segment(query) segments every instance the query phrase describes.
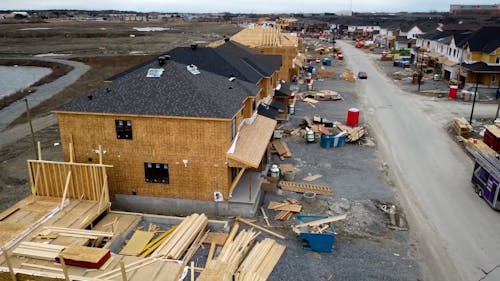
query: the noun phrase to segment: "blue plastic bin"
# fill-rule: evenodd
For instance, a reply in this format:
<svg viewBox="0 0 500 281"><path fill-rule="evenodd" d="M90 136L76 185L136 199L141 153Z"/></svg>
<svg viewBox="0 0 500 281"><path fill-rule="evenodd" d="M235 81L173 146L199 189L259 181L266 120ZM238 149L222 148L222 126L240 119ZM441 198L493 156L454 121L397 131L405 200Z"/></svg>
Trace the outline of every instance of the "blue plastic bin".
<svg viewBox="0 0 500 281"><path fill-rule="evenodd" d="M346 141L346 134L344 133L342 133L332 137L331 147L340 147L345 145Z"/></svg>
<svg viewBox="0 0 500 281"><path fill-rule="evenodd" d="M332 139L333 136L331 135L321 134L320 141L320 146L323 148L327 148L331 147Z"/></svg>

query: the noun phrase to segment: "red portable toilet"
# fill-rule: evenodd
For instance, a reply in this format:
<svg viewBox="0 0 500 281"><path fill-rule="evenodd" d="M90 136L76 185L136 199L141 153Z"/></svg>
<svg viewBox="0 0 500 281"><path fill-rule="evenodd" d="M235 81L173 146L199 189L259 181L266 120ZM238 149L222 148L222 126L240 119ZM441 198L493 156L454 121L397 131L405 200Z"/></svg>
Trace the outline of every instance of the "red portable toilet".
<svg viewBox="0 0 500 281"><path fill-rule="evenodd" d="M449 91L449 98L454 99L458 98L457 97L458 86L454 85L451 85Z"/></svg>
<svg viewBox="0 0 500 281"><path fill-rule="evenodd" d="M360 112L359 109L355 108L350 108L347 113L347 117L346 124L348 126L354 127L358 126L359 120L359 116Z"/></svg>

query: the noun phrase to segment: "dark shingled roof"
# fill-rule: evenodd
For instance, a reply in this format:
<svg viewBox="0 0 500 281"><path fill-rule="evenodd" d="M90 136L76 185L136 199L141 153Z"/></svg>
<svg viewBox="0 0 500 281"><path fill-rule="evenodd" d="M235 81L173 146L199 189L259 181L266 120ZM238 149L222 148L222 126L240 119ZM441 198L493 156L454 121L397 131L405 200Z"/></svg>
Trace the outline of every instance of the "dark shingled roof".
<svg viewBox="0 0 500 281"><path fill-rule="evenodd" d="M467 69L473 72L482 73L500 73L500 66L496 65L489 65L483 62L478 62L470 64L464 63L463 63L460 65Z"/></svg>
<svg viewBox="0 0 500 281"><path fill-rule="evenodd" d="M490 53L496 50L500 45L500 26L487 26L489 27L484 27L478 30L471 35L468 40L468 44L471 51L477 51L479 52Z"/></svg>
<svg viewBox="0 0 500 281"><path fill-rule="evenodd" d="M241 59L250 66L265 76L269 77L270 76L281 67L281 55L264 55L257 52L251 49L236 42L232 41L228 41L214 49L218 51L231 57Z"/></svg>
<svg viewBox="0 0 500 281"><path fill-rule="evenodd" d="M187 70L187 65L176 61L174 51L172 59L165 62L163 74L157 78L147 78L146 74L150 68L160 68L156 60L151 61L120 76L115 78L111 84L92 93L92 100L85 96L76 99L61 107L60 111L149 115L218 118L232 118L241 108L245 99L249 96L255 95L261 90L255 84L236 79L232 82L228 80L228 76L210 72L200 68L200 74L194 75ZM213 63L224 64L223 61L214 59Z"/></svg>

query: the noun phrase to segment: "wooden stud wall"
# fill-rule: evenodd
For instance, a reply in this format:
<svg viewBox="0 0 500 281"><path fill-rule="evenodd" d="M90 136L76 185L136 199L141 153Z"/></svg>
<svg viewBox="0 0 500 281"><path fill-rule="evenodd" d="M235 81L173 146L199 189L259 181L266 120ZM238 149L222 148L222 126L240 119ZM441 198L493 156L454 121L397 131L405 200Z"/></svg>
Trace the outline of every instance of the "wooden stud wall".
<svg viewBox="0 0 500 281"><path fill-rule="evenodd" d="M108 171L109 187L111 195L118 194L151 196L203 200L212 201L214 191L220 191L227 199L230 182L226 161L226 153L230 145L229 134L230 120L169 118L148 116L126 116L103 114L89 114L67 113L58 112L59 124L65 159L69 160L68 144L72 135L76 162L88 162L89 158L96 162L99 156L94 152L101 145L104 152L103 157L103 162L114 166ZM151 183L145 182L144 167L144 162L165 163L169 164L169 184ZM133 140L116 139L115 119L132 120ZM187 168L184 164L183 160L188 160Z"/></svg>
<svg viewBox="0 0 500 281"><path fill-rule="evenodd" d="M39 196L44 196L75 199L82 199L95 201L99 201L103 200L109 202L108 194L107 193L105 183L106 165L59 162L36 160L28 160L28 168L33 194ZM67 189L65 195L66 183L68 181Z"/></svg>

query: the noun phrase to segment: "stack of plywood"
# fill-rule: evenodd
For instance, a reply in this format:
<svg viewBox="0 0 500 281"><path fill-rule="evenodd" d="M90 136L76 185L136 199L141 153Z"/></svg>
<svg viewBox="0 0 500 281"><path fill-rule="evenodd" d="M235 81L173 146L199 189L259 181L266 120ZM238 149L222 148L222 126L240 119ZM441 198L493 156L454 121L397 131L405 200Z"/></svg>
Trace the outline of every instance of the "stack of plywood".
<svg viewBox="0 0 500 281"><path fill-rule="evenodd" d="M242 263L236 273L235 278L236 281L263 281L267 280L280 258L284 252L286 247L269 238L267 238L262 241L257 243Z"/></svg>
<svg viewBox="0 0 500 281"><path fill-rule="evenodd" d="M281 140L273 140L272 143L272 145L275 150L279 156L281 160L284 160L285 157L292 157L292 154L286 142L285 142Z"/></svg>
<svg viewBox="0 0 500 281"><path fill-rule="evenodd" d="M288 199L283 202L279 202L271 201L268 206L268 209L274 210L278 212L274 219L279 220L287 220L291 218L294 214L299 213L301 212L302 208L302 207L297 200L293 199Z"/></svg>
<svg viewBox="0 0 500 281"><path fill-rule="evenodd" d="M468 139L464 139L463 142L466 146L483 154L492 156L493 157L497 157L498 153L481 140L470 138Z"/></svg>
<svg viewBox="0 0 500 281"><path fill-rule="evenodd" d="M251 247L254 240L259 234L251 230L241 230L234 240L229 237L217 258L209 262L199 276L198 281L230 281Z"/></svg>
<svg viewBox="0 0 500 281"><path fill-rule="evenodd" d="M208 223L208 219L205 214L197 214L195 213L185 218L179 225L165 240L153 253L153 256L159 256L174 259L180 259L183 254L196 238L205 228Z"/></svg>
<svg viewBox="0 0 500 281"><path fill-rule="evenodd" d="M460 118L456 117L454 118L453 119L453 128L457 136L461 136L467 138L472 136L473 130L472 126L462 117Z"/></svg>

